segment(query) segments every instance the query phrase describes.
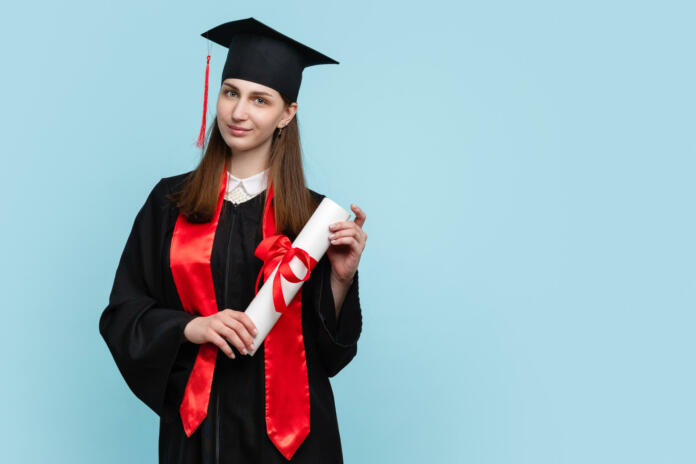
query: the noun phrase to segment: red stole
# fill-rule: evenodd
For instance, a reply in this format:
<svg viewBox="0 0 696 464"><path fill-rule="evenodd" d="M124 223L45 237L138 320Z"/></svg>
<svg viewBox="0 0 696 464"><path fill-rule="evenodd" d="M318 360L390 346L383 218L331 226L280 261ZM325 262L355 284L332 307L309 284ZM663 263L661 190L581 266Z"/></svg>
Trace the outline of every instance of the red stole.
<svg viewBox="0 0 696 464"><path fill-rule="evenodd" d="M254 254L265 262L256 282L256 293L261 273L265 282L280 261L280 266L273 282L273 298L276 311L283 313L264 340L265 394L265 414L267 435L279 450L289 461L310 431L310 404L307 368L302 330L301 307L302 286L290 303L286 307L280 282L281 274L287 281L296 282L307 280L317 262L303 250L292 247L288 237L276 233L273 205L273 183L268 187L263 216L263 239ZM190 313L208 317L218 311L210 265L211 251L226 190L227 172L223 170L216 210L210 222L199 224L189 222L181 213L177 218L170 247L170 265L175 284L184 309ZM213 343L206 343L201 345L185 389L180 411L186 436L190 437L207 415L214 368L218 349ZM308 270L302 280L296 277L288 263L295 256L303 262Z"/></svg>

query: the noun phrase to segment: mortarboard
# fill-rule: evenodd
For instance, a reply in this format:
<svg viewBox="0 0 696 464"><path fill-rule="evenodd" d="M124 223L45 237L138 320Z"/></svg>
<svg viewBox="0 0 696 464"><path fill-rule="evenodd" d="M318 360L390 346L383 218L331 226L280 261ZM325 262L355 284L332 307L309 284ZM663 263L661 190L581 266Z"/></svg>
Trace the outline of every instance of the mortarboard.
<svg viewBox="0 0 696 464"><path fill-rule="evenodd" d="M309 66L321 64L339 64L338 62L250 17L222 24L201 34L209 40L229 49L222 73L221 83L228 78L237 78L252 81L272 88L291 100L296 101L301 82L303 69ZM203 116L203 120L197 143L202 148L205 135L210 54L207 55L206 77Z"/></svg>

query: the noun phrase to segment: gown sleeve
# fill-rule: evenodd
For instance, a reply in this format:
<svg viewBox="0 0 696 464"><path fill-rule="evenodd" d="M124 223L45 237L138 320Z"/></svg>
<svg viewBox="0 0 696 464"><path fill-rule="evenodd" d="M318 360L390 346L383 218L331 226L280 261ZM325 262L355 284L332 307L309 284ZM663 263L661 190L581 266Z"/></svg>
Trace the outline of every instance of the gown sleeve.
<svg viewBox="0 0 696 464"><path fill-rule="evenodd" d="M169 375L180 348L185 341L183 334L184 328L195 316L181 309L166 307L161 304L163 297L162 255L169 208L165 197L166 189L161 179L152 190L136 217L118 265L109 301L100 318L99 329L125 381L134 394L158 415L162 415Z"/></svg>
<svg viewBox="0 0 696 464"><path fill-rule="evenodd" d="M358 271L356 270L353 282L349 288L341 308L338 319L336 317L334 299L330 279L331 267L328 255L324 255L317 265L320 270L320 281L317 286L317 313L319 321L319 328L317 338L321 360L328 373L329 377L333 377L345 367L357 354L357 344L362 328L362 314L359 297L358 278Z"/></svg>

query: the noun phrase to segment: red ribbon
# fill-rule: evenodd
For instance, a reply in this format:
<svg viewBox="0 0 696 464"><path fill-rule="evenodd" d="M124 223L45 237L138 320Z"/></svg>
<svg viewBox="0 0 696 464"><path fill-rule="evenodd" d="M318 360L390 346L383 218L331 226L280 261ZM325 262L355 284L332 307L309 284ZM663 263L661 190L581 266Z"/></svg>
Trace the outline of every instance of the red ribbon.
<svg viewBox="0 0 696 464"><path fill-rule="evenodd" d="M264 282L268 279L278 263L280 263L273 282L273 299L276 312L283 313L264 340L265 372L265 397L267 434L276 447L289 461L310 432L310 401L307 368L302 329L301 286L290 304L286 306L281 284L281 275L291 282L299 282L307 280L317 263L305 250L293 248L287 236L275 233L274 209L271 201L273 197L273 186L271 182L268 189L263 218L263 238L254 254L263 260L264 264L257 278L255 289L257 293L260 275L264 274ZM306 265L307 271L303 278L298 278L291 269L289 263L296 256Z"/></svg>
<svg viewBox="0 0 696 464"><path fill-rule="evenodd" d="M268 188L263 215L263 237L254 254L265 262L256 280L255 293L258 293L258 285L261 274L267 280L279 263L273 284L273 300L276 311L283 313L264 340L265 394L265 417L268 437L289 461L310 431L310 401L306 359L302 329L301 288L287 306L282 291L281 276L290 282L296 283L308 280L317 261L303 249L293 248L287 235L276 234L273 204L273 186L271 182ZM181 214L177 217L170 249L170 265L176 288L184 308L188 313L208 316L218 312L210 265L211 252L226 189L227 175L223 170L216 210L212 220L206 223L191 223ZM180 411L186 436L190 437L206 417L218 347L210 342L201 345L185 389ZM295 256L308 268L305 276L299 279L290 268L290 262Z"/></svg>
<svg viewBox="0 0 696 464"><path fill-rule="evenodd" d="M273 235L263 240L258 246L255 252L255 256L265 261L262 269L257 278L255 288L258 294L258 286L261 275L263 274L265 280L269 277L278 262L280 261L280 265L273 281L273 297L275 309L278 313L283 313L287 312L289 307L285 303L285 299L282 292L281 276L290 282L296 283L308 280L311 270L316 266L317 261L303 249L299 248L293 247L288 237L284 235ZM297 278L289 264L295 256L304 264L308 271L303 278Z"/></svg>

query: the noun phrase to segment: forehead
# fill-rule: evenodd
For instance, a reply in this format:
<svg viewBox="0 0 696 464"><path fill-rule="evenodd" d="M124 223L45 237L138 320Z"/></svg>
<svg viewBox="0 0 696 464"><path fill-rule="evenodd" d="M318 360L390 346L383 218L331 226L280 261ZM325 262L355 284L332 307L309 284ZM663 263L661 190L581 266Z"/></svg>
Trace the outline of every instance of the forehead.
<svg viewBox="0 0 696 464"><path fill-rule="evenodd" d="M255 92L268 93L274 95L279 95L279 93L274 89L270 87L251 81L235 78L228 78L223 81L223 84L227 84L235 87L241 90L245 90L249 92Z"/></svg>

